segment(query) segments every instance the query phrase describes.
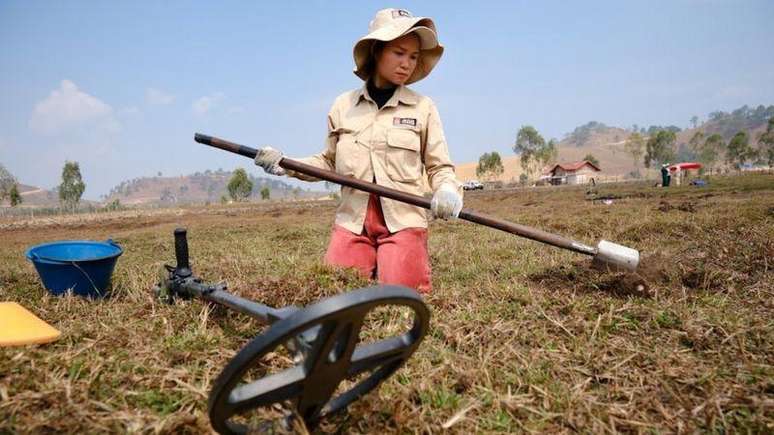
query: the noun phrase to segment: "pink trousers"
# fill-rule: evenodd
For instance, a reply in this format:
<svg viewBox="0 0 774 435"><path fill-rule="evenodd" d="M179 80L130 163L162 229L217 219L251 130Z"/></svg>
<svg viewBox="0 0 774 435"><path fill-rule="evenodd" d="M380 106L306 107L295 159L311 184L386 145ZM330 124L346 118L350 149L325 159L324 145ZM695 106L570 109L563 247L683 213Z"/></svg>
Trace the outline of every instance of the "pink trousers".
<svg viewBox="0 0 774 435"><path fill-rule="evenodd" d="M363 276L369 279L378 278L379 283L403 285L417 290L422 293L427 293L432 289L427 242L427 228L408 228L390 234L385 222L379 198L371 193L362 234L355 234L340 226L335 225L325 257L325 263L339 267L352 267L358 269Z"/></svg>

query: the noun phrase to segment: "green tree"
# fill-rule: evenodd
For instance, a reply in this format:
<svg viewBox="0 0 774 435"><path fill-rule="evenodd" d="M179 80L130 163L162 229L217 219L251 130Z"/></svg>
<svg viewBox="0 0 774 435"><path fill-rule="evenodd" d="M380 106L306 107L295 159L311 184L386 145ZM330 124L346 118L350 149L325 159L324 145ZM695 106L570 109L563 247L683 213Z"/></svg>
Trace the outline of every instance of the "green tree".
<svg viewBox="0 0 774 435"><path fill-rule="evenodd" d="M593 154L589 153L584 156L582 160L584 160L588 161L594 165L598 167L599 167L599 161Z"/></svg>
<svg viewBox="0 0 774 435"><path fill-rule="evenodd" d="M697 128L699 119L698 116L695 115L691 117L690 122L692 126L694 129Z"/></svg>
<svg viewBox="0 0 774 435"><path fill-rule="evenodd" d="M768 120L767 130L759 136L759 140L761 156L767 163L770 167L774 167L774 116Z"/></svg>
<svg viewBox="0 0 774 435"><path fill-rule="evenodd" d="M14 207L22 203L22 198L18 190L18 188L17 184L14 184L11 188L9 192L9 198L11 207Z"/></svg>
<svg viewBox="0 0 774 435"><path fill-rule="evenodd" d="M659 130L649 138L646 144L646 151L644 161L645 168L649 168L653 165L660 165L668 162L674 159L675 153L674 145L676 140L676 133L671 130Z"/></svg>
<svg viewBox="0 0 774 435"><path fill-rule="evenodd" d="M83 181L78 162L74 162L66 161L62 171L61 180L59 187L59 198L60 202L65 209L72 211L76 209L84 191L86 186Z"/></svg>
<svg viewBox="0 0 774 435"><path fill-rule="evenodd" d="M537 153L537 156L540 162L544 166L553 163L555 163L558 158L557 141L558 140L551 138L542 150Z"/></svg>
<svg viewBox="0 0 774 435"><path fill-rule="evenodd" d="M741 170L741 166L749 160L755 159L756 151L749 145L749 138L746 132L740 131L734 135L728 144L726 156L726 163L733 164L736 169Z"/></svg>
<svg viewBox="0 0 774 435"><path fill-rule="evenodd" d="M0 203L2 203L10 194L11 189L15 186L17 182L15 177L0 163Z"/></svg>
<svg viewBox="0 0 774 435"><path fill-rule="evenodd" d="M723 138L720 134L713 134L708 137L697 151L698 158L710 175L721 151L725 146Z"/></svg>
<svg viewBox="0 0 774 435"><path fill-rule="evenodd" d="M633 133L629 137L625 143L624 148L627 153L633 157L634 164L635 168L635 174L639 179L640 175L639 164L644 153L645 145L645 141L642 135L635 128Z"/></svg>
<svg viewBox="0 0 774 435"><path fill-rule="evenodd" d="M697 154L688 143L680 143L677 147L675 158L675 161L684 162L696 161L698 158Z"/></svg>
<svg viewBox="0 0 774 435"><path fill-rule="evenodd" d="M494 179L501 175L504 171L501 157L498 152L494 151L491 153L485 153L479 158L479 162L476 171L477 177L484 178Z"/></svg>
<svg viewBox="0 0 774 435"><path fill-rule="evenodd" d="M234 172L227 185L228 192L231 199L236 202L242 201L248 198L252 192L253 184L249 178L245 170L241 168L237 168Z"/></svg>
<svg viewBox="0 0 774 435"><path fill-rule="evenodd" d="M702 147L704 143L705 137L704 133L700 131L696 131L689 141L690 148L697 154L700 153Z"/></svg>
<svg viewBox="0 0 774 435"><path fill-rule="evenodd" d="M260 191L261 199L264 200L269 200L270 198L270 189L268 186L264 186Z"/></svg>
<svg viewBox="0 0 774 435"><path fill-rule="evenodd" d="M514 152L520 155L520 164L529 179L535 170L541 159L541 154L546 146L546 143L544 139L535 128L529 125L526 125L521 127L517 134L517 138L513 148Z"/></svg>
<svg viewBox="0 0 774 435"><path fill-rule="evenodd" d="M686 160L697 160L703 163L703 168L699 170L701 174L709 168L709 166L703 162L701 154L704 149L705 139L706 139L705 134L701 131L696 131L688 142L687 147L691 150L688 153L685 148L685 144L681 144L678 148L678 159L685 161Z"/></svg>
<svg viewBox="0 0 774 435"><path fill-rule="evenodd" d="M121 210L122 206L119 199L117 198L105 205L104 209L107 211L114 211Z"/></svg>

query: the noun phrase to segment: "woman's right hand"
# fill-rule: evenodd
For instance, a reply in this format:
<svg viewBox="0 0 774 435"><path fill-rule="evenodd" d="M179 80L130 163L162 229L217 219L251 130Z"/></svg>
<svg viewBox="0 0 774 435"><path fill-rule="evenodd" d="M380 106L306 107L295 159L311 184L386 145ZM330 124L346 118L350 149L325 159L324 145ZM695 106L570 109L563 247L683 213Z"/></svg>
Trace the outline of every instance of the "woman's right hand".
<svg viewBox="0 0 774 435"><path fill-rule="evenodd" d="M286 174L286 171L279 165L279 161L283 158L283 153L280 151L268 146L256 150L255 164L263 168L266 173L273 175L281 176Z"/></svg>

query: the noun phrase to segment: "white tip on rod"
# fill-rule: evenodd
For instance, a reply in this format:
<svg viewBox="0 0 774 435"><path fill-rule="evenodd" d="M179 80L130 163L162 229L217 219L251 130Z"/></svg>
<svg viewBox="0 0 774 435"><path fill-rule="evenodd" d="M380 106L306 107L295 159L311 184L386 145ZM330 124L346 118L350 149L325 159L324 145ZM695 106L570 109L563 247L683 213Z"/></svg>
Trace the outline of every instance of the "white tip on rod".
<svg viewBox="0 0 774 435"><path fill-rule="evenodd" d="M598 266L615 270L619 270L636 271L639 263L639 252L634 249L608 241L602 240L597 246L597 253L594 257L594 263Z"/></svg>

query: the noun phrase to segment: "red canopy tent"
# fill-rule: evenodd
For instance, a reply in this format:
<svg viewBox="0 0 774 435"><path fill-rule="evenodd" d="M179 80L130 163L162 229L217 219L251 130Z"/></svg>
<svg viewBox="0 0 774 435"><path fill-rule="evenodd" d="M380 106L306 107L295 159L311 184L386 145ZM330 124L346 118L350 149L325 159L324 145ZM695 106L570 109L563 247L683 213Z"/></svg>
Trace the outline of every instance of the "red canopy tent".
<svg viewBox="0 0 774 435"><path fill-rule="evenodd" d="M669 166L668 168L670 172L675 172L679 170L681 170L698 169L702 167L702 164L697 162L682 162L684 163L679 163Z"/></svg>

